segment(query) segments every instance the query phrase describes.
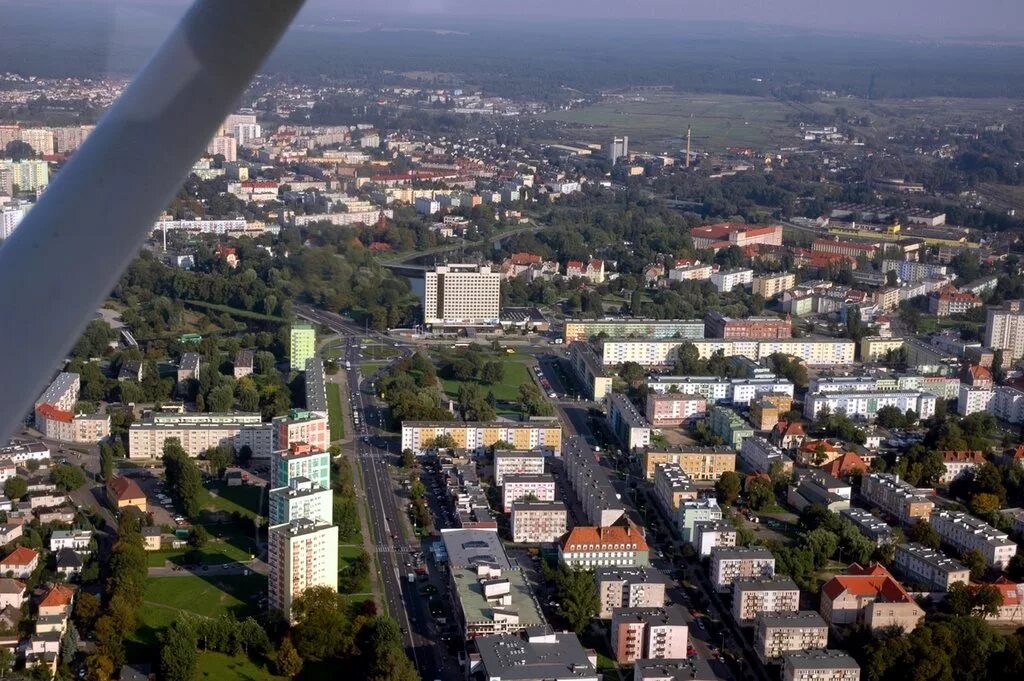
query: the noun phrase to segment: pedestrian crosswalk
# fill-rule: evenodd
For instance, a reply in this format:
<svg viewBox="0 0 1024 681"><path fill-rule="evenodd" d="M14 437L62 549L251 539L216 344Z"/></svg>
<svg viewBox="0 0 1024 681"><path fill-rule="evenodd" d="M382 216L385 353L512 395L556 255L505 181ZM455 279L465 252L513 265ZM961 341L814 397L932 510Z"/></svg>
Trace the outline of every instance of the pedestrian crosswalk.
<svg viewBox="0 0 1024 681"><path fill-rule="evenodd" d="M374 548L376 553L410 553L416 550L414 547L401 545L396 546L392 545L377 543Z"/></svg>

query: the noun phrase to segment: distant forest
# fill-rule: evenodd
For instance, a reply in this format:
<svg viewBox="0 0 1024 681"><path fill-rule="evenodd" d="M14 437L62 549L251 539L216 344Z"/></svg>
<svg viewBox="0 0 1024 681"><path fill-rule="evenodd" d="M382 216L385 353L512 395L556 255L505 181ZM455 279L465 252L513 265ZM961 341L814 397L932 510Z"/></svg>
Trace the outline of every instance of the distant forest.
<svg viewBox="0 0 1024 681"><path fill-rule="evenodd" d="M803 98L819 88L871 98L946 96L969 97L1019 97L1024 79L1024 47L914 42L859 36L839 36L739 25L596 21L514 23L506 20L485 23L410 17L375 25L302 16L267 65L267 71L305 78L324 76L370 86L403 82L402 72L452 73L452 82L481 87L491 95L538 97L557 103L582 93L627 86L664 85L687 91ZM110 2L56 0L44 3L0 2L0 19L6 38L0 42L0 70L40 76L120 76L132 74L172 25L181 9L158 4L111 7Z"/></svg>

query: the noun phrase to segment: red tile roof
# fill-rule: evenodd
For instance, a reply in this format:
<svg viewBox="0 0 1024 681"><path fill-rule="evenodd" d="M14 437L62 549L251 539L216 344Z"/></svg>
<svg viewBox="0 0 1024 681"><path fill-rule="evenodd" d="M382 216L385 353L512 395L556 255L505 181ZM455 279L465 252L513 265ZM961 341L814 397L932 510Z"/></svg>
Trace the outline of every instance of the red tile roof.
<svg viewBox="0 0 1024 681"><path fill-rule="evenodd" d="M940 452L945 463L974 463L980 465L986 462L984 455L981 451L957 451L948 450Z"/></svg>
<svg viewBox="0 0 1024 681"><path fill-rule="evenodd" d="M122 501L141 499L145 499L145 494L141 488L134 480L124 477L116 477L108 483L108 487L112 492L117 500Z"/></svg>
<svg viewBox="0 0 1024 681"><path fill-rule="evenodd" d="M983 380L991 381L993 378L992 373L986 368L980 365L971 365L968 370L970 376L974 381Z"/></svg>
<svg viewBox="0 0 1024 681"><path fill-rule="evenodd" d="M822 593L833 601L845 593L850 593L859 597L873 597L881 602L905 603L913 600L899 582L880 564L875 564L865 567L855 563L847 569L847 574L835 576L822 587Z"/></svg>
<svg viewBox="0 0 1024 681"><path fill-rule="evenodd" d="M830 462L819 467L826 472L836 478L843 478L857 472L866 473L870 467L860 456L853 452L846 452Z"/></svg>
<svg viewBox="0 0 1024 681"><path fill-rule="evenodd" d="M563 543L563 552L575 552L585 550L586 545L595 545L600 546L620 544L635 544L638 551L648 551L649 547L640 529L631 523L626 526L610 526L606 527L580 526L573 528Z"/></svg>
<svg viewBox="0 0 1024 681"><path fill-rule="evenodd" d="M73 413L61 410L52 404L44 403L36 407L36 412L47 419L61 421L68 423L73 422L74 417Z"/></svg>
<svg viewBox="0 0 1024 681"><path fill-rule="evenodd" d="M37 559L39 554L34 550L24 547L19 546L7 556L0 561L0 565L9 566L27 566Z"/></svg>
<svg viewBox="0 0 1024 681"><path fill-rule="evenodd" d="M39 604L39 608L50 607L58 607L71 605L75 592L73 589L64 585L54 585Z"/></svg>

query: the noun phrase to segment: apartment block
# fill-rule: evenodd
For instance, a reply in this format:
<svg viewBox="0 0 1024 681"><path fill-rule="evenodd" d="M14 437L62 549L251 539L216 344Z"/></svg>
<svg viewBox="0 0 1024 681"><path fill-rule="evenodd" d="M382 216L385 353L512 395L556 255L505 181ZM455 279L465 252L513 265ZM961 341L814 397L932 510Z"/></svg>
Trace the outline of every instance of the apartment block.
<svg viewBox="0 0 1024 681"><path fill-rule="evenodd" d="M268 559L269 569L268 586L270 606L278 611L288 620L292 620L291 608L294 600L310 587L325 586L337 591L338 565L338 528L328 524L307 519L299 519L268 529Z"/></svg>
<svg viewBox="0 0 1024 681"><path fill-rule="evenodd" d="M129 427L129 459L156 459L162 456L165 443L175 438L190 457L196 457L208 450L220 446L231 446L236 452L247 445L255 458L268 458L273 450L274 437L272 424L263 424L260 413L155 413Z"/></svg>
<svg viewBox="0 0 1024 681"><path fill-rule="evenodd" d="M623 523L607 527L577 526L570 531L560 546L559 558L562 563L571 568L594 569L604 567L637 568L649 566L649 547L640 528L627 521Z"/></svg>
<svg viewBox="0 0 1024 681"><path fill-rule="evenodd" d="M773 464L778 463L782 465L783 470L791 472L793 468L793 459L781 449L762 437L754 436L745 439L740 448L740 460L745 470L754 473L767 473Z"/></svg>
<svg viewBox="0 0 1024 681"><path fill-rule="evenodd" d="M754 436L754 430L746 420L735 411L727 407L715 406L709 412L708 424L712 433L720 438L724 444L731 447L737 451L741 450L744 441Z"/></svg>
<svg viewBox="0 0 1024 681"><path fill-rule="evenodd" d="M904 339L899 337L868 336L861 339L860 344L860 358L862 362L873 362L883 360L892 353L897 351L904 347Z"/></svg>
<svg viewBox="0 0 1024 681"><path fill-rule="evenodd" d="M754 648L761 660L766 663L778 661L785 653L826 648L828 641L828 625L816 611L798 611L783 613L760 613L755 618L755 631Z"/></svg>
<svg viewBox="0 0 1024 681"><path fill-rule="evenodd" d="M672 582L662 571L649 567L632 569L608 567L594 569L595 584L601 600L600 610L598 616L603 619L610 619L615 609L626 608L639 608L662 607L666 602L666 589Z"/></svg>
<svg viewBox="0 0 1024 681"><path fill-rule="evenodd" d="M894 540L893 528L876 516L863 509L857 508L848 508L840 511L840 516L848 520L865 536L878 545L890 543Z"/></svg>
<svg viewBox="0 0 1024 681"><path fill-rule="evenodd" d="M674 393L665 393L663 394L648 394L646 398L645 415L649 423L655 427L679 427L691 420L701 418L706 414L707 406L707 399L700 395L689 395Z"/></svg>
<svg viewBox="0 0 1024 681"><path fill-rule="evenodd" d="M611 646L618 664L631 664L639 659L676 659L686 657L688 642L688 627L683 609L678 604L666 607L650 608L620 608L613 611L611 622Z"/></svg>
<svg viewBox="0 0 1024 681"><path fill-rule="evenodd" d="M697 490L688 476L684 474L679 466L673 463L666 463L657 465L654 477L654 489L656 497L666 515L670 518L675 518L680 505L683 501L696 500L698 495Z"/></svg>
<svg viewBox="0 0 1024 681"><path fill-rule="evenodd" d="M304 518L331 524L333 517L333 494L331 490L314 484L311 480L300 476L291 479L289 486L271 489L269 493L269 525L273 526Z"/></svg>
<svg viewBox="0 0 1024 681"><path fill-rule="evenodd" d="M718 591L728 591L737 579L773 577L775 570L775 559L771 551L763 547L755 546L753 547L738 547L716 548L711 551L710 564L710 577L712 583Z"/></svg>
<svg viewBox="0 0 1024 681"><path fill-rule="evenodd" d="M618 365L628 361L636 362L642 366L670 366L674 361L680 346L690 342L697 350L700 358L705 359L720 351L726 356L743 356L756 361L766 359L777 352L792 355L811 366L830 366L854 363L856 344L848 340L811 338L785 339L656 339L650 340L608 339L603 342L602 362L605 366Z"/></svg>
<svg viewBox="0 0 1024 681"><path fill-rule="evenodd" d="M750 245L759 244L781 246L783 242L783 228L779 225L751 225L731 223L719 223L693 228L690 233L696 248L718 250L734 245L741 247Z"/></svg>
<svg viewBox="0 0 1024 681"><path fill-rule="evenodd" d="M502 493L502 505L504 513L509 513L514 502L527 500L544 501L553 501L555 497L555 480L551 474L534 474L506 475L503 480Z"/></svg>
<svg viewBox="0 0 1024 681"><path fill-rule="evenodd" d="M737 578L732 583L733 598L732 614L738 623L745 624L752 624L757 615L764 613L796 613L799 609L800 591L796 584L788 577L775 576L771 577Z"/></svg>
<svg viewBox="0 0 1024 681"><path fill-rule="evenodd" d="M274 435L274 450L287 449L296 444L302 443L307 444L318 450L327 450L330 445L329 425L326 416L300 409L291 409L288 415L274 418L272 424Z"/></svg>
<svg viewBox="0 0 1024 681"><path fill-rule="evenodd" d="M186 352L182 354L177 371L177 381L180 383L186 380L199 380L202 361L202 355L194 352Z"/></svg>
<svg viewBox="0 0 1024 681"><path fill-rule="evenodd" d="M544 473L545 467L545 455L543 451L537 450L498 450L494 452L493 467L495 485L502 486L506 475L540 475Z"/></svg>
<svg viewBox="0 0 1024 681"><path fill-rule="evenodd" d="M636 660L633 667L632 681L721 681L721 677L712 669L708 662L698 657L690 658Z"/></svg>
<svg viewBox="0 0 1024 681"><path fill-rule="evenodd" d="M931 514L935 504L926 497L930 490L917 489L891 474L870 473L862 478L861 494L868 502L893 515L903 524L909 524L918 520L927 520Z"/></svg>
<svg viewBox="0 0 1024 681"><path fill-rule="evenodd" d="M80 393L80 374L68 372L62 372L57 375L44 392L35 402L36 407L42 404L49 404L62 411L73 412Z"/></svg>
<svg viewBox="0 0 1024 681"><path fill-rule="evenodd" d="M770 300L783 293L796 287L796 279L794 274L790 273L782 273L755 277L753 281L753 293L760 296L765 300Z"/></svg>
<svg viewBox="0 0 1024 681"><path fill-rule="evenodd" d="M727 317L716 311L710 311L707 315L705 321L705 338L740 339L787 339L792 337L792 319L782 319L774 317L759 317L733 318Z"/></svg>
<svg viewBox="0 0 1024 681"><path fill-rule="evenodd" d="M315 356L316 350L316 332L313 326L309 324L301 323L292 325L290 331L289 356L289 366L292 371L304 371L307 360Z"/></svg>
<svg viewBox="0 0 1024 681"><path fill-rule="evenodd" d="M970 584L970 570L959 561L948 557L941 552L916 543L906 543L896 545L894 566L897 572L909 583L922 585L930 590L946 592L953 583Z"/></svg>
<svg viewBox="0 0 1024 681"><path fill-rule="evenodd" d="M601 334L608 338L681 338L698 339L703 338L705 325L702 320L664 320L624 318L595 320L587 319L566 319L563 336L565 343L572 343L578 341L591 341Z"/></svg>
<svg viewBox="0 0 1024 681"><path fill-rule="evenodd" d="M982 451L943 451L942 454L945 471L938 482L948 484L971 473L987 461Z"/></svg>
<svg viewBox="0 0 1024 681"><path fill-rule="evenodd" d="M690 479L698 481L711 481L718 480L723 472L736 470L736 453L734 449L725 446L713 447L686 446L675 449L647 448L641 454L642 465L647 480L653 479L657 466L664 463L675 463Z"/></svg>
<svg viewBox="0 0 1024 681"><path fill-rule="evenodd" d="M679 508L677 518L677 525L683 541L694 542L696 538L696 525L702 522L711 522L721 520L722 516L722 511L714 497L707 497L693 501L683 501Z"/></svg>
<svg viewBox="0 0 1024 681"><path fill-rule="evenodd" d="M839 650L820 650L796 651L783 653L782 674L782 681L860 681L860 668L857 662L849 655Z"/></svg>
<svg viewBox="0 0 1024 681"><path fill-rule="evenodd" d="M328 418L328 410L326 392L326 377L324 365L322 359L318 357L312 357L306 360L304 373L305 385L305 402L306 410L310 413L324 418Z"/></svg>
<svg viewBox="0 0 1024 681"><path fill-rule="evenodd" d="M652 376L647 379L648 399L655 395L666 394L677 398L692 395L701 395L709 405L718 404L746 405L757 399L779 395L784 395L792 399L794 395L794 385L789 380L772 375L729 379L716 376ZM754 361L741 355L731 355L731 359L741 358L750 361Z"/></svg>
<svg viewBox="0 0 1024 681"><path fill-rule="evenodd" d="M567 510L565 504L560 501L519 501L511 504L511 528L513 541L517 543L554 543L567 533Z"/></svg>
<svg viewBox="0 0 1024 681"><path fill-rule="evenodd" d="M998 306L991 306L987 308L986 322L983 343L985 347L1003 350L1005 355L1004 361L1011 361L1024 357L1024 300L1012 300Z"/></svg>
<svg viewBox="0 0 1024 681"><path fill-rule="evenodd" d="M625 508L612 482L610 469L602 465L600 455L582 437L573 437L568 441L563 458L563 465L574 494L582 506L588 522L595 526L608 527L624 516Z"/></svg>
<svg viewBox="0 0 1024 681"><path fill-rule="evenodd" d="M569 362L578 382L584 387L586 395L591 399L597 401L602 400L611 393L615 376L606 370L601 360L589 344L584 342L572 342L569 347Z"/></svg>
<svg viewBox="0 0 1024 681"><path fill-rule="evenodd" d="M966 513L954 511L934 509L929 519L932 526L944 542L960 553L977 550L984 556L988 567L1000 570L1006 569L1011 558L1017 553L1018 545L1009 538L1007 534L994 528L990 525Z"/></svg>
<svg viewBox="0 0 1024 681"><path fill-rule="evenodd" d="M693 539L692 543L697 554L702 558L710 556L714 548L735 547L737 543L737 530L731 523L721 520L706 520L694 522L692 533Z"/></svg>
<svg viewBox="0 0 1024 681"><path fill-rule="evenodd" d="M719 292L731 292L735 287L752 285L753 281L753 270L746 268L736 268L729 270L722 270L712 273L710 280L713 285L717 288Z"/></svg>
<svg viewBox="0 0 1024 681"><path fill-rule="evenodd" d="M599 681L601 675L596 668L596 655L593 651L585 649L573 632L552 632L548 627L537 627L514 634L510 633L475 637L476 654L470 654L467 668L472 678L488 681Z"/></svg>
<svg viewBox="0 0 1024 681"><path fill-rule="evenodd" d="M613 392L607 396L608 412L608 423L624 449L632 450L648 446L651 441L651 429L650 424L643 415L626 395Z"/></svg>
<svg viewBox="0 0 1024 681"><path fill-rule="evenodd" d="M503 421L487 422L427 422L403 421L402 426L402 449L410 449L418 455L431 448L438 437L450 435L458 448L480 453L500 441L509 443L516 450L532 450L541 448L558 452L561 448L562 431L557 421L528 422L507 422Z"/></svg>
<svg viewBox="0 0 1024 681"><path fill-rule="evenodd" d="M912 410L922 419L931 417L935 412L936 398L934 394L915 391L881 391L877 392L825 393L808 394L805 400L804 415L812 420L825 408L831 413L842 411L852 418L872 421L878 410L884 407L896 407L902 412Z"/></svg>
<svg viewBox="0 0 1024 681"><path fill-rule="evenodd" d="M269 483L272 488L285 488L290 487L293 479L300 478L309 480L317 487L324 489L331 489L330 482L330 453L322 450L316 450L311 445L297 444L286 450L279 450L274 452L270 461L270 478Z"/></svg>
<svg viewBox="0 0 1024 681"><path fill-rule="evenodd" d="M501 274L484 265L468 264L437 265L425 274L424 324L428 326L445 326L498 324L500 315L500 296Z"/></svg>

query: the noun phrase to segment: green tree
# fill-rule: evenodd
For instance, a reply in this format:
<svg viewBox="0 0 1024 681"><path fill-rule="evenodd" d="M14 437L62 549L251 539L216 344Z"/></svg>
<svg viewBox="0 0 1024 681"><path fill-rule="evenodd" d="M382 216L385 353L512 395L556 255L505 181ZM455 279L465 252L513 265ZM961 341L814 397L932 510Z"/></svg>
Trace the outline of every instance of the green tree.
<svg viewBox="0 0 1024 681"><path fill-rule="evenodd" d="M340 594L332 588L325 586L315 586L307 589L293 601L292 614L296 623L292 631L293 642L302 657L306 660L324 660L347 653L352 644L352 628L345 604Z"/></svg>
<svg viewBox="0 0 1024 681"><path fill-rule="evenodd" d="M297 676L301 673L303 665L303 661L289 637L285 637L282 642L278 650L276 657L276 666L279 674L286 677L291 678Z"/></svg>
<svg viewBox="0 0 1024 681"><path fill-rule="evenodd" d="M620 369L619 375L629 386L634 387L643 382L646 377L646 373L641 365L635 362L625 362Z"/></svg>
<svg viewBox="0 0 1024 681"><path fill-rule="evenodd" d="M190 518L197 518L201 510L203 489L201 472L196 464L181 447L177 440L172 439L165 442L163 459L165 466L165 473L169 492L184 515Z"/></svg>
<svg viewBox="0 0 1024 681"><path fill-rule="evenodd" d="M26 479L19 477L11 477L4 484L4 494L9 500L16 501L22 499L28 494L28 485Z"/></svg>
<svg viewBox="0 0 1024 681"><path fill-rule="evenodd" d="M591 619L599 613L600 605L600 598L594 582L592 573L581 570L570 570L564 576L561 597L561 613L569 623L571 629L578 634L584 633Z"/></svg>
<svg viewBox="0 0 1024 681"><path fill-rule="evenodd" d="M231 411L235 403L235 391L232 385L228 384L222 384L212 389L206 399L206 405L208 410L212 412L227 412Z"/></svg>
<svg viewBox="0 0 1024 681"><path fill-rule="evenodd" d="M749 500L750 507L757 511L763 510L772 506L775 502L775 495L773 485L769 479L761 477L757 477L750 481L747 486L747 496Z"/></svg>
<svg viewBox="0 0 1024 681"><path fill-rule="evenodd" d="M973 607L973 599L969 585L960 582L957 582L950 585L947 591L943 604L945 611L955 616L966 616L970 615Z"/></svg>
<svg viewBox="0 0 1024 681"><path fill-rule="evenodd" d="M6 675L10 672L15 660L14 654L10 648L4 647L0 649L0 679L6 678Z"/></svg>
<svg viewBox="0 0 1024 681"><path fill-rule="evenodd" d="M260 405L260 397L258 389L253 380L247 376L240 379L237 383L235 390L235 399L240 410L244 412L254 412L259 411Z"/></svg>
<svg viewBox="0 0 1024 681"><path fill-rule="evenodd" d="M202 525L196 525L190 530L188 538L188 543L190 547L196 550L202 549L210 541L210 535Z"/></svg>
<svg viewBox="0 0 1024 681"><path fill-rule="evenodd" d="M416 460L415 456L411 448L405 448L401 454L401 465L403 468L410 469L414 467Z"/></svg>
<svg viewBox="0 0 1024 681"><path fill-rule="evenodd" d="M480 379L483 383L491 385L500 383L504 379L505 369L503 363L496 361L488 361L482 366L480 374Z"/></svg>
<svg viewBox="0 0 1024 681"><path fill-rule="evenodd" d="M233 448L229 445L221 445L210 449L205 452L205 457L214 473L219 476L223 474L227 467L233 464L235 460L235 456Z"/></svg>
<svg viewBox="0 0 1024 681"><path fill-rule="evenodd" d="M839 546L839 539L836 534L823 528L818 528L807 533L803 538L804 545L811 551L815 567L820 568L824 566L827 562L836 552Z"/></svg>
<svg viewBox="0 0 1024 681"><path fill-rule="evenodd" d="M985 575L987 571L987 563L984 555L977 549L973 549L965 552L961 555L961 561L969 568L971 579L979 582Z"/></svg>
<svg viewBox="0 0 1024 681"><path fill-rule="evenodd" d="M941 538L937 532L928 521L923 520L919 520L906 528L906 536L909 541L918 543L930 548L939 549L941 542Z"/></svg>
<svg viewBox="0 0 1024 681"><path fill-rule="evenodd" d="M343 541L347 541L356 535L360 529L358 513L356 502L351 497L336 497L333 504L333 520L334 524L338 529L339 538Z"/></svg>
<svg viewBox="0 0 1024 681"><path fill-rule="evenodd" d="M61 490L65 492L71 492L85 485L87 481L83 470L81 467L64 464L60 464L50 469L50 480Z"/></svg>
<svg viewBox="0 0 1024 681"><path fill-rule="evenodd" d="M723 506L728 506L734 503L738 497L741 490L741 484L739 476L733 471L724 471L716 484L716 489L719 500Z"/></svg>
<svg viewBox="0 0 1024 681"><path fill-rule="evenodd" d="M189 623L185 620L176 620L163 634L161 642L159 667L161 678L165 681L194 681L197 670L197 641L195 632Z"/></svg>
<svg viewBox="0 0 1024 681"><path fill-rule="evenodd" d="M115 466L114 453L114 449L105 443L100 446L100 475L104 482L110 481L113 478Z"/></svg>
<svg viewBox="0 0 1024 681"><path fill-rule="evenodd" d="M101 612L101 604L99 598L92 594L81 589L76 596L73 612L73 619L81 630L85 632L91 632Z"/></svg>

